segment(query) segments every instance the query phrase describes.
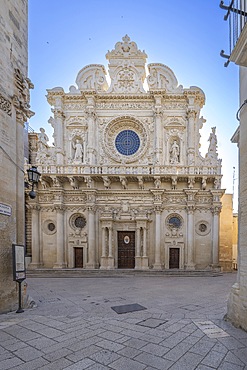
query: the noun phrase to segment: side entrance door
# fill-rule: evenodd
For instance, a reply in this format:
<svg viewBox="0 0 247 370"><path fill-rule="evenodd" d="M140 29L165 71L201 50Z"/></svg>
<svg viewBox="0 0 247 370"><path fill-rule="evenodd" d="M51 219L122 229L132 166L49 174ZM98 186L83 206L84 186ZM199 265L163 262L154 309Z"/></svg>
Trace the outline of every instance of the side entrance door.
<svg viewBox="0 0 247 370"><path fill-rule="evenodd" d="M179 259L180 249L178 248L170 248L169 251L169 269L178 269L179 267Z"/></svg>
<svg viewBox="0 0 247 370"><path fill-rule="evenodd" d="M118 231L118 268L121 269L121 268L126 269L131 269L135 268L135 232L133 231Z"/></svg>
<svg viewBox="0 0 247 370"><path fill-rule="evenodd" d="M74 263L75 268L83 268L83 248L74 248L75 264Z"/></svg>

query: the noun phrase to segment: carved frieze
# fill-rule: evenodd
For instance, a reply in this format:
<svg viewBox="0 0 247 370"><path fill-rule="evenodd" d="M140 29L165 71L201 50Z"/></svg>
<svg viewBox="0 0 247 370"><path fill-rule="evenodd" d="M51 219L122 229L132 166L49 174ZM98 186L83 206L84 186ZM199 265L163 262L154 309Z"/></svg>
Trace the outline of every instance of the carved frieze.
<svg viewBox="0 0 247 370"><path fill-rule="evenodd" d="M85 103L75 102L66 102L64 105L64 110L67 111L80 111L80 113L83 113L85 110L86 105Z"/></svg>
<svg viewBox="0 0 247 370"><path fill-rule="evenodd" d="M85 202L86 200L86 195L84 194L81 194L77 195L65 195L64 198L64 202L67 203L72 203L79 202L77 203Z"/></svg>
<svg viewBox="0 0 247 370"><path fill-rule="evenodd" d="M116 110L140 110L150 110L153 108L153 104L148 102L99 102L101 103L96 103L96 108L98 109L111 110L109 109Z"/></svg>

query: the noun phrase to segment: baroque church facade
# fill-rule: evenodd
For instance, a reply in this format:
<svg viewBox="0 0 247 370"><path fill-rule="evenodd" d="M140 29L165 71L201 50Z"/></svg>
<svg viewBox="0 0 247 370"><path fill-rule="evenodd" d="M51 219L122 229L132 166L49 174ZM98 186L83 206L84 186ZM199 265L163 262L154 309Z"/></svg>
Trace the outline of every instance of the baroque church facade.
<svg viewBox="0 0 247 370"><path fill-rule="evenodd" d="M117 42L114 49L106 54L108 62L108 77L104 66L96 64L87 65L78 72L75 86L71 86L67 94L60 86L48 90L47 99L52 108L53 115L48 122L52 126L54 142L52 146L48 146L48 138L43 128L37 133L29 134L30 152L30 163L37 166L42 175L35 199L27 199L27 244L32 256L29 268L38 268L133 269L166 269L197 270L217 267L219 262L219 217L221 209L221 198L224 192L221 188L221 162L217 153L217 139L214 126L210 135L208 151L204 158L200 152L200 131L205 121L199 112L205 103L205 95L199 87L182 88L172 70L164 64L154 63L146 65L147 56L127 35Z"/></svg>

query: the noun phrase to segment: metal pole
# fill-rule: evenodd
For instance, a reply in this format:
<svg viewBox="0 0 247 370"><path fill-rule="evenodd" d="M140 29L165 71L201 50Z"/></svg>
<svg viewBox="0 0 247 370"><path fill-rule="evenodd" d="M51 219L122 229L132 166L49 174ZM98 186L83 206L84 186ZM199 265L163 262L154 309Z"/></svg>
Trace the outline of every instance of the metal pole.
<svg viewBox="0 0 247 370"><path fill-rule="evenodd" d="M17 311L16 312L16 313L20 313L24 312L24 311L21 306L21 281L18 281L19 287L19 306Z"/></svg>

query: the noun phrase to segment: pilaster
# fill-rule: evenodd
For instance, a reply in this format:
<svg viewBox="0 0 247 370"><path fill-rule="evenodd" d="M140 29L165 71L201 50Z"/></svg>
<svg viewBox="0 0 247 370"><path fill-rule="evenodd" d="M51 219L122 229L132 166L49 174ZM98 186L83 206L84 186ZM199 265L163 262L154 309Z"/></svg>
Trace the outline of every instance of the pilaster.
<svg viewBox="0 0 247 370"><path fill-rule="evenodd" d="M31 210L32 228L32 260L28 267L31 269L35 269L41 267L42 263L41 264L40 247L40 209L41 207L37 204L30 204L29 206Z"/></svg>
<svg viewBox="0 0 247 370"><path fill-rule="evenodd" d="M65 249L64 230L64 212L65 208L64 205L60 204L56 204L54 207L55 212L56 210L57 220L57 234L56 232L57 238L57 261L54 265L53 269L57 268L58 269L67 267L67 265L65 262Z"/></svg>

